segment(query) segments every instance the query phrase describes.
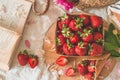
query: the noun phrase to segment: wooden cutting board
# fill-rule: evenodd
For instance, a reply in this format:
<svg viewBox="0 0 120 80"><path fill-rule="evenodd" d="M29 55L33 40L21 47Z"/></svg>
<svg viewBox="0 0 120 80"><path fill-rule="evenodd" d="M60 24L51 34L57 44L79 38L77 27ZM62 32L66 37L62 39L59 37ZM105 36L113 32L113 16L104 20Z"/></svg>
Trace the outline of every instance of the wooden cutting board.
<svg viewBox="0 0 120 80"><path fill-rule="evenodd" d="M56 29L56 21L49 29L46 34L44 41L43 49L45 50L45 60L47 61L45 61L47 65L54 64L56 60L60 55L56 53L55 48L56 43L55 45L56 41L55 43ZM106 69L104 66L105 63L107 59L108 58L104 55L105 56L97 57L92 57L92 59L100 60L98 62L99 64L97 66L101 73L99 75L101 76L96 79L99 80L104 80L102 79L109 75L112 70L113 69L116 62L115 60L111 60L111 64L108 66L110 66L109 69ZM70 57L68 58L69 62L68 65L67 65L64 67L59 67L61 66L54 67L55 69L59 71L60 69L64 69L68 67L73 67L75 61L81 59L78 57ZM59 80L83 80L81 76L78 74L76 76L72 77L68 77L64 75L61 75L59 78ZM101 68L102 70L103 71L100 70ZM107 54L109 54L108 52Z"/></svg>

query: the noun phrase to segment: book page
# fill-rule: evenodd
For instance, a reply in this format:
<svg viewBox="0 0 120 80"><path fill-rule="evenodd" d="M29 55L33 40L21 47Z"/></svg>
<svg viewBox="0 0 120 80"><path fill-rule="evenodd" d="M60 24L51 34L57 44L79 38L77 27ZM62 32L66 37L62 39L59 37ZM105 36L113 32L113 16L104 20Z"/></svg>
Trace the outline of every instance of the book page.
<svg viewBox="0 0 120 80"><path fill-rule="evenodd" d="M8 30L4 28L0 27L0 62L8 64L9 61L14 51L16 46L18 46L15 44L17 44L20 37L20 35L18 33Z"/></svg>
<svg viewBox="0 0 120 80"><path fill-rule="evenodd" d="M11 0L13 1L9 0L0 0L0 26L2 26L17 32L20 33L22 33L24 28L24 25L30 10L31 6L32 3L28 1L22 0Z"/></svg>

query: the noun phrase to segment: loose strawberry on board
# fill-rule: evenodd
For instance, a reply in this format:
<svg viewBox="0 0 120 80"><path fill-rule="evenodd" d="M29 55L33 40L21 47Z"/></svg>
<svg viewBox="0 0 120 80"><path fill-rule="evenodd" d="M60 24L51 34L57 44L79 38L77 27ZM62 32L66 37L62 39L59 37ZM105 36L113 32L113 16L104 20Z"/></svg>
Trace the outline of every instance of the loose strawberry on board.
<svg viewBox="0 0 120 80"><path fill-rule="evenodd" d="M85 77L89 80L93 80L93 73L89 72L90 73L85 74Z"/></svg>
<svg viewBox="0 0 120 80"><path fill-rule="evenodd" d="M60 66L65 66L68 62L67 58L65 56L61 56L57 58L56 63L57 64Z"/></svg>
<svg viewBox="0 0 120 80"><path fill-rule="evenodd" d="M88 72L87 67L86 61L83 61L79 64L78 64L77 68L78 72L80 75L84 75Z"/></svg>
<svg viewBox="0 0 120 80"><path fill-rule="evenodd" d="M79 42L77 46L75 46L75 51L77 55L81 56L85 56L87 53L87 49L84 45L84 43L80 42L80 44Z"/></svg>
<svg viewBox="0 0 120 80"><path fill-rule="evenodd" d="M31 68L35 68L38 64L38 57L34 55L30 55L29 58L28 62Z"/></svg>
<svg viewBox="0 0 120 80"><path fill-rule="evenodd" d="M79 40L79 37L75 34L74 34L70 36L70 39L69 39L72 44L77 44Z"/></svg>
<svg viewBox="0 0 120 80"><path fill-rule="evenodd" d="M67 55L76 55L74 45L71 44L69 40L67 40L67 44L66 42L63 46L63 52Z"/></svg>
<svg viewBox="0 0 120 80"><path fill-rule="evenodd" d="M91 24L93 28L98 28L102 26L103 25L103 21L101 17L95 15L91 15L90 17L91 21Z"/></svg>
<svg viewBox="0 0 120 80"><path fill-rule="evenodd" d="M70 68L67 69L65 73L66 76L70 77L75 76L75 69L70 67Z"/></svg>
<svg viewBox="0 0 120 80"><path fill-rule="evenodd" d="M57 38L56 42L57 40L57 45L63 45L65 42L65 38L62 34L58 34Z"/></svg>
<svg viewBox="0 0 120 80"><path fill-rule="evenodd" d="M28 62L29 56L27 50L22 51L24 52L19 52L17 57L18 59L19 64L22 66L26 65Z"/></svg>
<svg viewBox="0 0 120 80"><path fill-rule="evenodd" d="M81 36L83 41L88 42L92 42L93 40L93 35L91 30L89 29L84 29L84 31Z"/></svg>
<svg viewBox="0 0 120 80"><path fill-rule="evenodd" d="M90 25L90 16L85 14L81 14L80 13L79 18L83 19L83 25L86 26Z"/></svg>
<svg viewBox="0 0 120 80"><path fill-rule="evenodd" d="M103 39L103 34L99 32L95 32L93 36L94 36L94 41L97 42L101 42Z"/></svg>
<svg viewBox="0 0 120 80"><path fill-rule="evenodd" d="M83 20L79 18L78 18L71 20L69 24L69 26L72 31L76 31L80 30L83 25L83 23L82 25Z"/></svg>
<svg viewBox="0 0 120 80"><path fill-rule="evenodd" d="M89 55L92 56L101 55L103 52L103 47L101 45L94 43L92 43L91 48Z"/></svg>

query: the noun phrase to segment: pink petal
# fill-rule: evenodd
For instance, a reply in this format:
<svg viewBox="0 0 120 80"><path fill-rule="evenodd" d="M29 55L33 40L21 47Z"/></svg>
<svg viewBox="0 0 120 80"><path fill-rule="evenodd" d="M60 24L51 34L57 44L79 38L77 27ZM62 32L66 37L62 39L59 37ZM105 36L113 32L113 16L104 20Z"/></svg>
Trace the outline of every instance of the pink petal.
<svg viewBox="0 0 120 80"><path fill-rule="evenodd" d="M30 48L31 45L29 40L25 40L25 46L28 48Z"/></svg>
<svg viewBox="0 0 120 80"><path fill-rule="evenodd" d="M2 10L5 14L7 12L6 7L5 5L2 5Z"/></svg>

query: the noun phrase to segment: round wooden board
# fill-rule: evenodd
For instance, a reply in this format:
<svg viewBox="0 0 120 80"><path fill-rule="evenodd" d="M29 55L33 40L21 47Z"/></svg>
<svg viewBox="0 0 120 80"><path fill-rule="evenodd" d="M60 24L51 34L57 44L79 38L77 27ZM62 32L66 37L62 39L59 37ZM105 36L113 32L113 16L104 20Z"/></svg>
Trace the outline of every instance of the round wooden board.
<svg viewBox="0 0 120 80"><path fill-rule="evenodd" d="M56 21L49 29L46 34L45 38L44 39L43 49L45 50L45 60L47 65L54 64L56 60L60 55L56 53L55 49L56 43L55 39L56 33ZM104 80L102 79L109 75L110 73L113 69L115 65L116 61L114 60L110 60L112 61L110 65L108 66L110 66L109 69L107 69L104 67L99 75L103 77L103 78L97 78L97 80ZM71 59L70 57L68 58L69 62L65 67L62 67L58 66L54 68L57 70L64 69L68 67L73 67L74 63L74 62L76 59L76 57L72 57ZM77 74L76 76L72 77L67 77L64 75L60 76L59 80L81 80L80 77L81 76ZM99 60L101 63L101 64L105 64L105 61ZM106 25L105 24L105 29L108 29L106 27L108 27L108 25ZM100 65L99 65L97 66L102 66Z"/></svg>

